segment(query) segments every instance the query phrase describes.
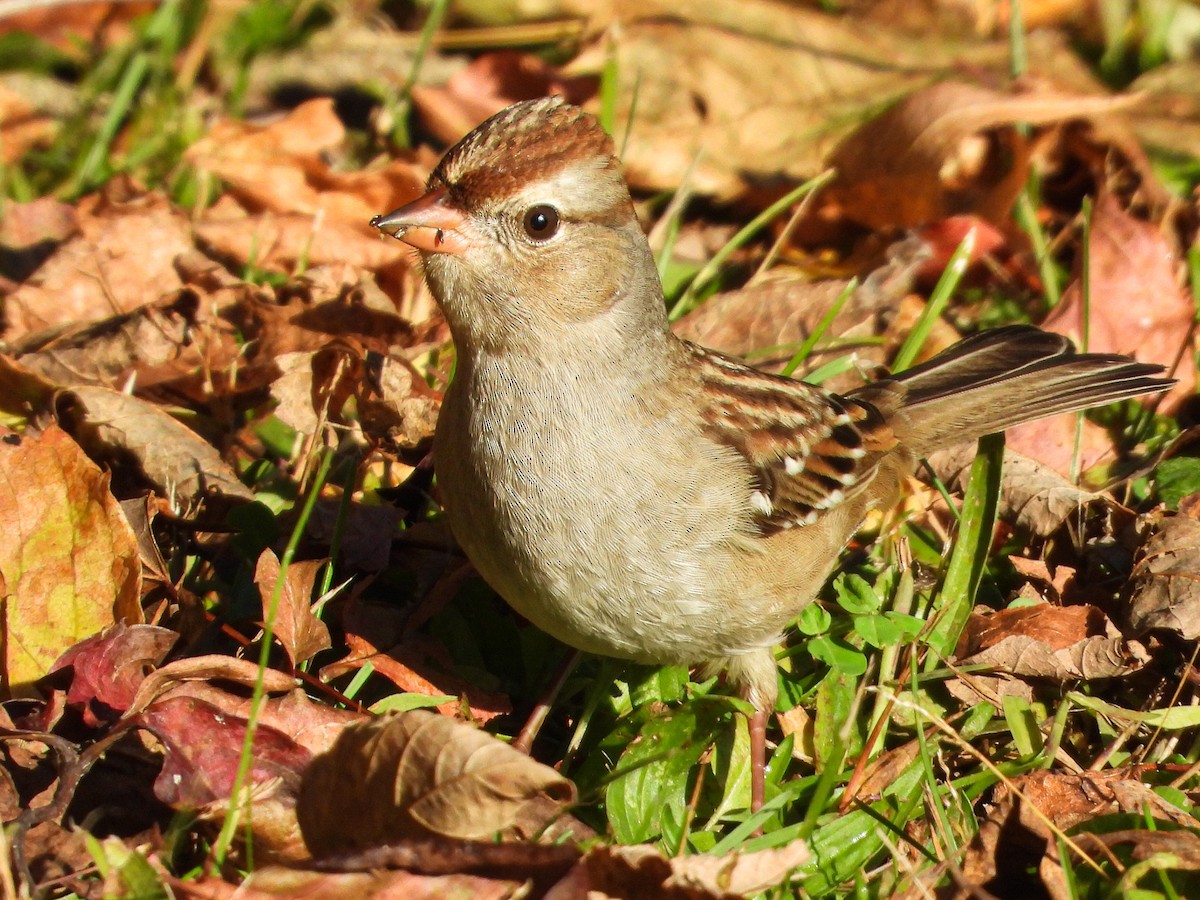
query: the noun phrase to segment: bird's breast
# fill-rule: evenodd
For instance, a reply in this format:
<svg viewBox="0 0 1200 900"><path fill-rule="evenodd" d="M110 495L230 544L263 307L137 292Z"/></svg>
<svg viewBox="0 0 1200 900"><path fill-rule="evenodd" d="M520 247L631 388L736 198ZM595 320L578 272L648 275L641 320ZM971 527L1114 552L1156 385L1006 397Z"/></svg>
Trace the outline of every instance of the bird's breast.
<svg viewBox="0 0 1200 900"><path fill-rule="evenodd" d="M452 530L481 575L522 615L568 644L593 652L652 662L695 662L715 656L707 650L746 638L725 633L737 588L729 583L733 557L744 552L748 540L750 477L737 455L703 437L687 409L663 404L654 384L618 384L589 373L521 373L519 378L500 368L463 373L446 394L435 443L437 476Z"/></svg>

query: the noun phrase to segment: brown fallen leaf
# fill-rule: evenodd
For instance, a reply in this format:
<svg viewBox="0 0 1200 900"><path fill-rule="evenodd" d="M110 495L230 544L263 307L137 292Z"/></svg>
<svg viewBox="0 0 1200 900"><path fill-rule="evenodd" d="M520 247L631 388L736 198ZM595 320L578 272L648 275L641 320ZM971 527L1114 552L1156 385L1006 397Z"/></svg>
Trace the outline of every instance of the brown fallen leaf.
<svg viewBox="0 0 1200 900"><path fill-rule="evenodd" d="M255 571L254 580L262 598L264 615L269 611L278 589L274 635L284 648L293 665L297 665L310 659L318 653L332 646L328 626L314 614L312 593L316 577L325 564L326 560L308 560L291 562L281 585L279 584L281 569L279 560L271 550L267 548L259 557Z"/></svg>
<svg viewBox="0 0 1200 900"><path fill-rule="evenodd" d="M997 786L989 812L969 846L961 865L966 882L994 891L1011 884L1011 873L1037 867L1042 886L1055 898L1073 897L1060 866L1057 839L1046 823L1066 832L1092 819L1117 812L1141 816L1147 814L1186 829L1196 829L1200 823L1123 770L1075 773L1035 772L1013 778L1012 783L1022 796L1015 795L1003 784Z"/></svg>
<svg viewBox="0 0 1200 900"><path fill-rule="evenodd" d="M792 872L812 857L804 841L797 840L781 847L750 853L735 852L722 856L705 854L665 857L658 848L645 845L595 847L584 859L590 883L589 897L654 897L666 900L733 900L780 888L786 884Z"/></svg>
<svg viewBox="0 0 1200 900"><path fill-rule="evenodd" d="M314 857L365 848L405 838L434 835L465 840L491 840L498 834L510 839L526 839L541 829L576 800L574 786L559 774L475 727L427 711L417 710L385 716L346 728L330 752L315 759L304 775L297 810L305 840Z"/></svg>
<svg viewBox="0 0 1200 900"><path fill-rule="evenodd" d="M614 6L621 31L611 50L606 41L597 41L567 68L570 73L600 73L610 52L617 54L617 143L627 140L623 157L632 184L650 190L676 189L686 179L695 191L729 200L765 184L809 177L821 170L826 154L847 131L886 104L952 69L956 59L970 58L975 66L1001 60L1001 45L908 34L857 19L827 15L799 5L757 0L731 0L685 5L669 0L617 0Z"/></svg>
<svg viewBox="0 0 1200 900"><path fill-rule="evenodd" d="M1153 629L1172 631L1190 642L1200 636L1200 520L1187 516L1162 513L1152 518L1149 525L1150 536L1138 552L1130 584L1129 596L1124 605L1129 626L1135 634L1142 634Z"/></svg>
<svg viewBox="0 0 1200 900"><path fill-rule="evenodd" d="M1113 501L1105 495L1084 490L1072 484L1059 473L1022 454L1005 448L1000 500L1000 516L1039 537L1052 535L1069 517L1086 516L1090 510L1113 507ZM941 480L948 484L955 483L964 488L976 450L973 444L936 452L929 461Z"/></svg>
<svg viewBox="0 0 1200 900"><path fill-rule="evenodd" d="M181 290L175 297L80 327L65 326L50 332L40 332L14 344L13 353L21 366L63 386L96 385L120 388L132 372L159 367L165 367L188 354L189 345L193 343L202 308L193 292Z"/></svg>
<svg viewBox="0 0 1200 900"><path fill-rule="evenodd" d="M357 172L335 172L322 157L324 153L339 146L347 136L330 97L304 102L280 119L262 126L235 120L221 120L203 138L191 146L185 155L192 164L221 178L247 209L285 214L300 213L311 218L319 214L332 222L356 225L364 235L371 233L367 221L381 210L390 209L416 197L422 190L425 174L404 160L394 160L383 169Z"/></svg>
<svg viewBox="0 0 1200 900"><path fill-rule="evenodd" d="M824 201L835 206L843 217L872 229L909 228L968 212L993 223L1004 223L1029 174L1029 143L1016 127L1018 123L1036 125L1101 115L1131 106L1137 98L1083 97L1044 93L1012 96L965 83L946 81L916 91L850 135L831 153L828 163L838 171L837 179L822 194Z"/></svg>
<svg viewBox="0 0 1200 900"><path fill-rule="evenodd" d="M1178 247L1159 224L1138 219L1123 208L1111 192L1102 191L1096 199L1091 222L1087 310L1089 351L1131 355L1142 362L1162 364L1178 381L1162 405L1168 412L1195 392L1194 366L1186 364L1171 372L1179 358L1189 359L1195 352L1195 341L1191 331L1196 310L1189 292L1184 288L1184 264ZM1078 273L1058 304L1042 324L1044 328L1066 335L1080 344L1085 303Z"/></svg>
<svg viewBox="0 0 1200 900"><path fill-rule="evenodd" d="M141 580L136 538L109 489L109 479L65 432L53 425L39 435L7 436L0 444L0 520L7 524L0 531L0 580L5 598L3 606L3 692L8 696L23 696L32 693L34 684L69 647L121 620L131 624L141 621Z"/></svg>
<svg viewBox="0 0 1200 900"><path fill-rule="evenodd" d="M320 898L324 900L442 900L446 898L469 898L473 900L508 900L521 895L523 880L504 880L466 874L428 876L397 870L378 869L368 872L319 872L280 866L265 866L255 870L240 884L236 885L211 878L185 882L172 878L168 880L175 896L195 900L268 900L272 898Z"/></svg>
<svg viewBox="0 0 1200 900"><path fill-rule="evenodd" d="M346 262L374 271L396 266L408 268L417 256L399 241L385 242L358 225L305 213L247 213L226 197L211 207L193 227L198 244L218 257L231 259L248 266L252 264L265 270L293 274L300 265L329 265Z"/></svg>
<svg viewBox="0 0 1200 900"><path fill-rule="evenodd" d="M91 453L100 457L129 454L160 496L198 500L210 491L241 500L253 499L253 492L244 485L214 447L158 406L120 392L101 387L82 386L60 394L59 407L60 420L70 425L72 431Z"/></svg>
<svg viewBox="0 0 1200 900"><path fill-rule="evenodd" d="M123 193L119 181L109 185L104 195L87 197L76 206L79 234L64 242L5 302L6 336L10 341L47 328L105 320L115 314L131 311L177 290L182 284L173 266L174 258L193 247L187 216L173 208L164 194Z"/></svg>
<svg viewBox="0 0 1200 900"><path fill-rule="evenodd" d="M965 628L956 651L956 664L964 666L983 666L1016 676L1061 682L1069 680L1120 677L1141 669L1150 659L1149 652L1137 641L1126 641L1099 608L1092 606L1058 607L1043 603L1033 606L1013 608L987 614L975 608Z"/></svg>

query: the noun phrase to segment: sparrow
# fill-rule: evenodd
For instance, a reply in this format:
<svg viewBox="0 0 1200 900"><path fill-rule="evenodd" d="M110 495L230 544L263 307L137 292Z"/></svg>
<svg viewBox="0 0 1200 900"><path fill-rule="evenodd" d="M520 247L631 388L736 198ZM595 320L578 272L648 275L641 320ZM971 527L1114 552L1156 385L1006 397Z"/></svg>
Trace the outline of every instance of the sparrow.
<svg viewBox="0 0 1200 900"><path fill-rule="evenodd" d="M434 440L435 471L449 526L476 570L519 614L566 644L587 652L652 664L702 666L705 673L722 671L756 710L750 722L753 810L763 803L766 724L779 692L773 650L794 618L816 597L846 545L870 511L893 502L920 459L934 451L1051 414L1074 411L1170 387L1159 368L1116 355L1077 354L1068 339L1027 326L1004 327L970 336L927 362L842 395L764 371L677 337L670 329L655 260L639 224L613 143L594 116L555 97L514 104L484 122L448 151L432 173L422 198L372 220L371 225L419 249L429 287L445 315L456 349L456 372L443 400Z"/></svg>

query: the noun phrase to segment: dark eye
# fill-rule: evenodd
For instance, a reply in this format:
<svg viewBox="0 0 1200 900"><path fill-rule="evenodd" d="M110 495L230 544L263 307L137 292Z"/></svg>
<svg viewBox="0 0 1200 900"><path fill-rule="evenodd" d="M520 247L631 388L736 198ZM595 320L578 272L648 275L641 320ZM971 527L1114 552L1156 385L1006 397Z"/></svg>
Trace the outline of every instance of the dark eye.
<svg viewBox="0 0 1200 900"><path fill-rule="evenodd" d="M530 208L524 215L523 226L528 237L535 241L545 241L552 237L558 230L560 223L559 213L550 205L540 204Z"/></svg>

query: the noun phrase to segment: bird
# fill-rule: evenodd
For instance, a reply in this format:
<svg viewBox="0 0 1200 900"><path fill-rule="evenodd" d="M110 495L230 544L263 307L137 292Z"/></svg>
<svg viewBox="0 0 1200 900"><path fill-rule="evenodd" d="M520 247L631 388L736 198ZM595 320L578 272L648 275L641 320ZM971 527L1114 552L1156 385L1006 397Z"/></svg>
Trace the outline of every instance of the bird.
<svg viewBox="0 0 1200 900"><path fill-rule="evenodd" d="M1074 411L1169 388L1161 367L1119 356L1076 352L1068 339L1030 326L999 327L966 338L922 364L839 395L810 384L760 370L676 336L669 326L662 285L611 138L593 115L554 96L514 104L484 121L443 155L419 199L370 221L370 225L418 249L426 281L448 324L457 357L433 438L434 468L445 515L459 545L482 578L524 618L574 649L640 663L697 666L706 674L720 672L756 710L750 718L753 811L763 805L767 723L779 693L774 650L792 621L815 598L866 515L893 502L921 459L935 451L1052 414Z"/></svg>

